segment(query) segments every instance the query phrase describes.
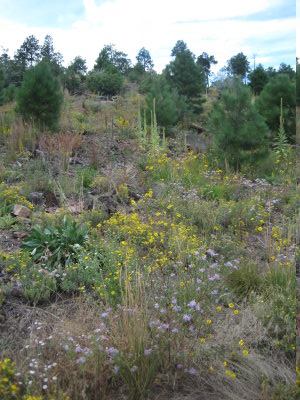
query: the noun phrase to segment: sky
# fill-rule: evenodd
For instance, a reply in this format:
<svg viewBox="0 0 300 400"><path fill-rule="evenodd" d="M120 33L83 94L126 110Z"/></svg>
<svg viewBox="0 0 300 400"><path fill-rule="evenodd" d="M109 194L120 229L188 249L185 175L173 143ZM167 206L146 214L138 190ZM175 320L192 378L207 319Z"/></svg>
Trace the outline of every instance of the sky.
<svg viewBox="0 0 300 400"><path fill-rule="evenodd" d="M171 52L177 40L183 40L196 57L205 52L214 56L218 63L211 69L216 72L225 65L230 58L241 51L247 56L251 66L261 63L266 67L278 67L281 62L294 66L296 54L300 56L300 35L298 31L296 44L296 23L300 28L300 0L135 0L0 0L0 48L8 49L11 58L27 37L33 35L42 43L47 33L53 37L55 50L63 54L65 67L78 55L86 59L88 68L92 69L99 53L105 44L114 44L117 50L125 52L134 64L139 50L144 47L149 51L154 63L154 69L159 73L172 60ZM296 2L298 11L296 17Z"/></svg>

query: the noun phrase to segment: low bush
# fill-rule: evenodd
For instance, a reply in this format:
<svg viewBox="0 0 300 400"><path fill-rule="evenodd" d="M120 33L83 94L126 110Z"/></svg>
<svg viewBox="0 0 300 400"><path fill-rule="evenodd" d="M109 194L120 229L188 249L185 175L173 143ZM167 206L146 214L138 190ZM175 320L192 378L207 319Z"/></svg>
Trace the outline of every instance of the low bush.
<svg viewBox="0 0 300 400"><path fill-rule="evenodd" d="M88 241L89 228L85 225L79 225L69 217L65 215L62 224L54 226L48 226L44 229L37 225L32 228L30 234L23 243L21 248L30 252L32 259L37 262L45 261L51 269L58 267L63 267L76 259L76 255L74 252L74 246L82 246Z"/></svg>
<svg viewBox="0 0 300 400"><path fill-rule="evenodd" d="M260 293L262 290L263 280L259 273L257 265L252 263L240 266L238 269L232 271L227 275L225 280L228 287L236 298L240 301L248 298L253 293Z"/></svg>

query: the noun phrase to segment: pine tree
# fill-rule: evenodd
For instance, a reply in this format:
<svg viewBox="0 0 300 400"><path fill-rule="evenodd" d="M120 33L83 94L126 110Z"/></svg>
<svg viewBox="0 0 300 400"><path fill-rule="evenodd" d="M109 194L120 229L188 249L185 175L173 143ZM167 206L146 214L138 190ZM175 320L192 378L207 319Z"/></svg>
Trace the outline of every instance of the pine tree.
<svg viewBox="0 0 300 400"><path fill-rule="evenodd" d="M227 61L227 66L228 72L232 75L240 76L242 79L246 77L246 75L249 71L250 67L249 66L250 64L246 56L241 52L236 55L230 58L231 59Z"/></svg>
<svg viewBox="0 0 300 400"><path fill-rule="evenodd" d="M171 88L164 77L156 77L153 81L149 92L146 98L147 109L151 110L153 106L153 101L155 98L156 108L156 113L157 121L158 125L168 128L174 125L178 122L181 112L180 107L180 101L179 96L176 90Z"/></svg>
<svg viewBox="0 0 300 400"><path fill-rule="evenodd" d="M239 169L242 163L248 161L255 161L267 153L267 147L266 136L268 129L263 119L259 114L255 106L251 102L251 94L250 89L241 83L238 78L234 78L232 87L223 91L221 102L214 103L213 109L210 115L209 122L210 129L214 136L215 145L234 168Z"/></svg>
<svg viewBox="0 0 300 400"><path fill-rule="evenodd" d="M17 109L26 119L31 117L35 120L43 127L47 127L53 130L57 129L60 116L61 107L63 100L63 96L59 80L54 76L48 63L44 62L41 62L24 73L23 83L20 89L17 101Z"/></svg>
<svg viewBox="0 0 300 400"><path fill-rule="evenodd" d="M165 72L167 79L172 87L176 88L180 96L185 96L191 108L197 113L201 112L203 100L201 97L206 85L206 78L203 70L195 61L195 56L187 47L186 43L178 40L172 51L171 56L175 58L171 63L167 65Z"/></svg>
<svg viewBox="0 0 300 400"><path fill-rule="evenodd" d="M273 139L278 133L280 122L280 100L282 97L283 103L283 117L285 124L285 131L289 143L294 144L296 137L295 109L296 105L296 94L295 85L286 74L278 74L267 83L257 101L258 108L261 114L265 119L267 124L271 130Z"/></svg>
<svg viewBox="0 0 300 400"><path fill-rule="evenodd" d="M253 71L249 74L250 86L252 89L255 95L259 95L268 81L268 77L267 73L261 64L259 64L254 71Z"/></svg>

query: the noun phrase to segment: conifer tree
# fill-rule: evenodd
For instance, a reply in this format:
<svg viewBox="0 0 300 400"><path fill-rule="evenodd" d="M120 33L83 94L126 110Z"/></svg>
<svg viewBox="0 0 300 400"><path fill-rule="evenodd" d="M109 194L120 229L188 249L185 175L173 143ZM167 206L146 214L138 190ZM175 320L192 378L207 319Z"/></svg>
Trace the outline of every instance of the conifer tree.
<svg viewBox="0 0 300 400"><path fill-rule="evenodd" d="M40 62L40 63L26 71L24 75L24 79L17 99L17 109L26 119L31 117L43 127L47 127L53 130L57 129L60 115L61 107L63 100L63 96L60 84L58 78L55 77L48 63L44 62Z"/></svg>
<svg viewBox="0 0 300 400"><path fill-rule="evenodd" d="M209 122L210 130L214 137L215 145L225 157L231 166L238 170L244 161L255 161L267 153L267 147L266 136L268 129L263 119L258 112L255 106L251 102L251 93L249 88L242 84L238 78L235 78L231 88L225 89L223 93L221 102L214 103L213 109L210 115Z"/></svg>
<svg viewBox="0 0 300 400"><path fill-rule="evenodd" d="M172 87L176 88L180 96L185 96L191 108L196 112L200 112L202 108L201 105L203 101L201 96L205 88L206 82L205 74L201 66L197 65L195 61L195 56L188 48L185 42L178 40L172 51L171 56L175 58L171 63L167 65L165 72L167 79Z"/></svg>
<svg viewBox="0 0 300 400"><path fill-rule="evenodd" d="M296 103L296 91L295 85L286 74L278 74L267 83L262 92L257 102L258 108L262 116L265 118L266 122L272 133L272 140L276 136L280 125L280 114L281 112L280 107L281 97L283 102L283 116L285 128L285 132L288 140L291 144L295 143L296 135L295 111Z"/></svg>

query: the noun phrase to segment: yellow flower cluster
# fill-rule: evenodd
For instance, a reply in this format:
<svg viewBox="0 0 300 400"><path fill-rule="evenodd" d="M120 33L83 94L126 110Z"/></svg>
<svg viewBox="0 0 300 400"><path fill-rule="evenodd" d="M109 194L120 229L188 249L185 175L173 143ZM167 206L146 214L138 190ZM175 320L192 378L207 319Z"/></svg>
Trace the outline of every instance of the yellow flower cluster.
<svg viewBox="0 0 300 400"><path fill-rule="evenodd" d="M0 398L3 399L15 399L18 391L19 390L15 383L15 378L14 363L8 358L3 359L5 360L0 360Z"/></svg>
<svg viewBox="0 0 300 400"><path fill-rule="evenodd" d="M27 207L32 210L34 208L32 203L28 201L25 197L19 194L20 190L20 186L10 186L3 182L1 183L0 184L0 205L2 205L11 206L15 204L19 204Z"/></svg>
<svg viewBox="0 0 300 400"><path fill-rule="evenodd" d="M150 229L149 225L141 221L137 213L130 214L120 213L122 212L117 212L108 220L103 223L107 231L114 236L125 239L129 238L134 241L139 239L142 240L146 240Z"/></svg>
<svg viewBox="0 0 300 400"><path fill-rule="evenodd" d="M248 352L247 347L242 339L239 341L239 345L243 348L243 354L245 358L248 354Z"/></svg>
<svg viewBox="0 0 300 400"><path fill-rule="evenodd" d="M24 272L30 261L30 258L28 254L21 251L12 253L9 253L2 251L0 253L0 261L4 264L6 273L10 274L12 276L11 280L15 279L19 279L23 276L22 275L23 270Z"/></svg>

